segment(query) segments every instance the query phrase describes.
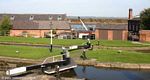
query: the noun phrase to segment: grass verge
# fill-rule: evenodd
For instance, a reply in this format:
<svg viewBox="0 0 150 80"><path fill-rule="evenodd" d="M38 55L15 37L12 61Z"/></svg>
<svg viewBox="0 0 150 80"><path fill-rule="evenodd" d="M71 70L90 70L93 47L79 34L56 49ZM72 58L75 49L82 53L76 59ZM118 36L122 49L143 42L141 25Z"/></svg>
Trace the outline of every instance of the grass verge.
<svg viewBox="0 0 150 80"><path fill-rule="evenodd" d="M0 42L9 42L22 43L37 44L50 44L50 39L46 38L32 38L18 37L1 36L0 38ZM134 44L130 41L115 40L110 41L108 40L99 40L99 44L103 46L116 47L145 47L150 46L150 45L135 44ZM73 45L80 45L86 42L88 40L76 39L53 39L53 44L56 45L68 46ZM98 40L91 40L92 44L94 45L98 44Z"/></svg>
<svg viewBox="0 0 150 80"><path fill-rule="evenodd" d="M116 62L131 63L150 63L150 54L146 53L148 54L144 53L137 52L131 51L123 51L120 53L119 54L118 50L111 50L107 49L109 50L103 49L104 50L100 49L96 49L92 51L88 51L87 54L88 58L95 59L97 59L97 61L104 62Z"/></svg>
<svg viewBox="0 0 150 80"><path fill-rule="evenodd" d="M45 58L50 56L59 55L61 50L59 49L53 49L53 51L54 52L50 53L48 48L43 48L31 47L27 46L29 47L23 46L8 46L0 45L0 56L13 57L19 58L34 59L40 59ZM20 51L18 53L15 51Z"/></svg>

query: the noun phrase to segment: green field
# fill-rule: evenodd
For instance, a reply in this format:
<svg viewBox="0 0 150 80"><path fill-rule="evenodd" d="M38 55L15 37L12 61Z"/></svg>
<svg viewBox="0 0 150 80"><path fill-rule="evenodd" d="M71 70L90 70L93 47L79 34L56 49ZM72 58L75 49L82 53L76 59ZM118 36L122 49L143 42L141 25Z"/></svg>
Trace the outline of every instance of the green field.
<svg viewBox="0 0 150 80"><path fill-rule="evenodd" d="M48 38L32 38L28 37L30 38L20 37L16 37L2 36L4 37L0 37L0 42L10 42L23 43L38 44L50 44L50 39ZM53 44L56 45L62 45L67 46L72 45L81 44L85 41L87 40L73 39L53 39Z"/></svg>
<svg viewBox="0 0 150 80"><path fill-rule="evenodd" d="M150 54L148 53L143 53L131 51L123 51L120 53L119 54L118 50L103 49L96 49L92 51L88 51L87 54L88 58L93 59L97 59L97 61L104 62L117 62L132 63L150 63Z"/></svg>
<svg viewBox="0 0 150 80"><path fill-rule="evenodd" d="M18 37L12 37L6 36L2 37L1 35L0 40L0 42L8 42L23 43L38 44L50 44L50 39L46 38L32 38ZM128 41L115 40L111 41L105 40L99 40L100 45L103 46L108 46L123 47L134 47L141 46L139 47L147 46L149 45L134 44L132 42ZM87 41L88 40L76 39L53 39L53 44L56 45L66 46L75 45L81 45ZM98 40L91 40L92 44L95 45L98 43Z"/></svg>
<svg viewBox="0 0 150 80"><path fill-rule="evenodd" d="M117 62L134 63L150 63L150 54L148 53L143 53L132 51L123 51L120 53L119 54L117 50L105 49L95 49L92 51L89 50L87 53L88 58L91 59L96 59L101 62ZM53 53L50 53L48 48L41 48L25 46L14 46L10 45L8 46L0 45L0 56L16 57L19 58L36 59L42 59L50 56L59 55L61 51L62 50L58 49L57 48L53 50ZM6 36L4 37L0 37L0 42L9 42L22 43L39 44L48 44L50 43L50 39L46 38L33 38L15 37L10 37ZM111 41L105 40L100 40L99 42L100 46L104 46L108 47L112 46L117 47L139 47L148 46L150 45L134 44L132 42L128 41L115 40ZM67 46L72 45L83 45L81 44L86 43L87 40L77 39L53 39L54 46L55 45ZM82 51L78 50L76 51L74 51L70 52L72 57L75 58L79 58ZM91 40L92 44L97 45L98 41L96 40ZM19 51L17 54L16 51Z"/></svg>
<svg viewBox="0 0 150 80"><path fill-rule="evenodd" d="M33 47L19 46L8 46L0 45L0 56L15 57L20 58L35 59L40 59L45 58L50 56L59 55L61 50L59 49L53 49L53 51L54 52L50 53L48 48L41 48ZM20 51L18 53L15 51Z"/></svg>
<svg viewBox="0 0 150 80"><path fill-rule="evenodd" d="M88 59L96 59L97 61L104 62L117 62L134 63L150 63L150 54L148 53L143 53L131 51L123 51L120 53L119 54L118 50L105 49L93 49L95 50L90 50L86 52ZM12 46L0 45L0 56L13 57L18 58L35 59L41 59L52 56L59 55L60 55L61 49L53 49L53 51L54 52L50 53L48 48L41 48L25 46ZM79 58L82 52L81 50L78 50L70 52L71 57L75 58ZM18 53L15 51L19 51Z"/></svg>

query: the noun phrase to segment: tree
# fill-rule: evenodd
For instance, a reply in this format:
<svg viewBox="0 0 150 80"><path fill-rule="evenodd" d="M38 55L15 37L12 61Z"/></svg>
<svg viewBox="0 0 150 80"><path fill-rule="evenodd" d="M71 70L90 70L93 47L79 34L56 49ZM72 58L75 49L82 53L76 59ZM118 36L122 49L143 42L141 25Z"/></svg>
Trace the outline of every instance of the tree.
<svg viewBox="0 0 150 80"><path fill-rule="evenodd" d="M8 16L4 16L0 23L0 35L2 36L6 36L10 31L10 30L12 27L10 20Z"/></svg>
<svg viewBox="0 0 150 80"><path fill-rule="evenodd" d="M146 30L150 30L150 8L143 10L140 14L141 24L141 28Z"/></svg>

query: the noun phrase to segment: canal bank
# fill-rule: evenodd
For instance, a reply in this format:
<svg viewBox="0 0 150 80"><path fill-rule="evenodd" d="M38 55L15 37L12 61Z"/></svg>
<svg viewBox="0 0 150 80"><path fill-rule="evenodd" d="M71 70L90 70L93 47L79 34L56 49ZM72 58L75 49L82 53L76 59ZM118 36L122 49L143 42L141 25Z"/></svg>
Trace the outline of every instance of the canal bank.
<svg viewBox="0 0 150 80"><path fill-rule="evenodd" d="M146 67L144 68L140 68L136 66L142 65L140 64L118 63L101 63L95 60L96 59L92 59L90 60L76 60L76 62L79 66L76 68L74 70L73 75L72 72L70 72L67 74L65 72L61 73L67 75L67 76L71 74L71 77L67 77L63 75L61 75L61 79L64 80L96 80L102 79L103 80L149 80L150 71L150 65L148 64L142 64ZM13 77L14 79L25 80L29 79L36 80L43 80L56 79L55 75L47 75L42 73L40 69L39 68L39 72L38 70L34 71L30 74L29 72L29 74L18 77ZM16 61L16 67L21 66L20 64L20 62L25 62L25 64L23 65L22 66L25 66L27 63L27 62L31 63L32 62L33 64L37 64L41 62L39 59L38 63L36 60L24 61L23 59L17 60L19 59L14 59L14 63ZM13 58L6 58L5 56L5 60L10 60L10 62ZM5 63L10 63L6 61L5 61ZM4 78L9 78L7 77L1 77ZM80 66L80 65L84 65L85 66ZM2 76L5 76L3 73ZM115 69L118 68L120 69ZM132 64L132 68L131 66ZM147 70L148 68L149 70ZM134 69L136 70L133 70Z"/></svg>
<svg viewBox="0 0 150 80"><path fill-rule="evenodd" d="M142 63L128 63L114 62L107 62L107 63L96 61L96 59L86 60L76 59L75 61L78 65L89 66L99 67L110 68L114 68L129 69L149 69L150 71L150 64ZM5 64L7 64L8 67L19 67L16 65L14 64L20 64L19 66L23 66L23 64L25 65L38 64L42 63L43 60L39 60L25 59L18 58L6 57L0 57L0 63L2 63L2 65ZM2 67L1 64L0 67Z"/></svg>
<svg viewBox="0 0 150 80"><path fill-rule="evenodd" d="M88 66L92 66L102 68L100 67L107 68L114 68L127 69L137 69L142 70L140 69L145 69L148 70L146 69L150 70L150 64L138 63L140 64L132 63L128 63L114 62L102 63L104 62L99 62L94 59L90 60L75 60L75 62L79 65Z"/></svg>

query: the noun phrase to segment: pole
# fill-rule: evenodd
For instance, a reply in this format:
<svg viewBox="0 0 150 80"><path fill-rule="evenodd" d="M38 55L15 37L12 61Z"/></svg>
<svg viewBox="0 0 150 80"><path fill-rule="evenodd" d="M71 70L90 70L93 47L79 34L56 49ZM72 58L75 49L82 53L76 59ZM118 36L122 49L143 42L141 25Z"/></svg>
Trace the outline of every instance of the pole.
<svg viewBox="0 0 150 80"><path fill-rule="evenodd" d="M53 35L52 37L53 33L52 35L52 23L51 21L50 26L51 27L50 34L51 38L50 39L51 43L50 41L50 52L52 52L53 47L52 42L53 44L52 39Z"/></svg>
<svg viewBox="0 0 150 80"><path fill-rule="evenodd" d="M52 41L52 30L50 31L51 33L51 37L50 41L51 39L50 47L50 51L51 53L53 48Z"/></svg>

